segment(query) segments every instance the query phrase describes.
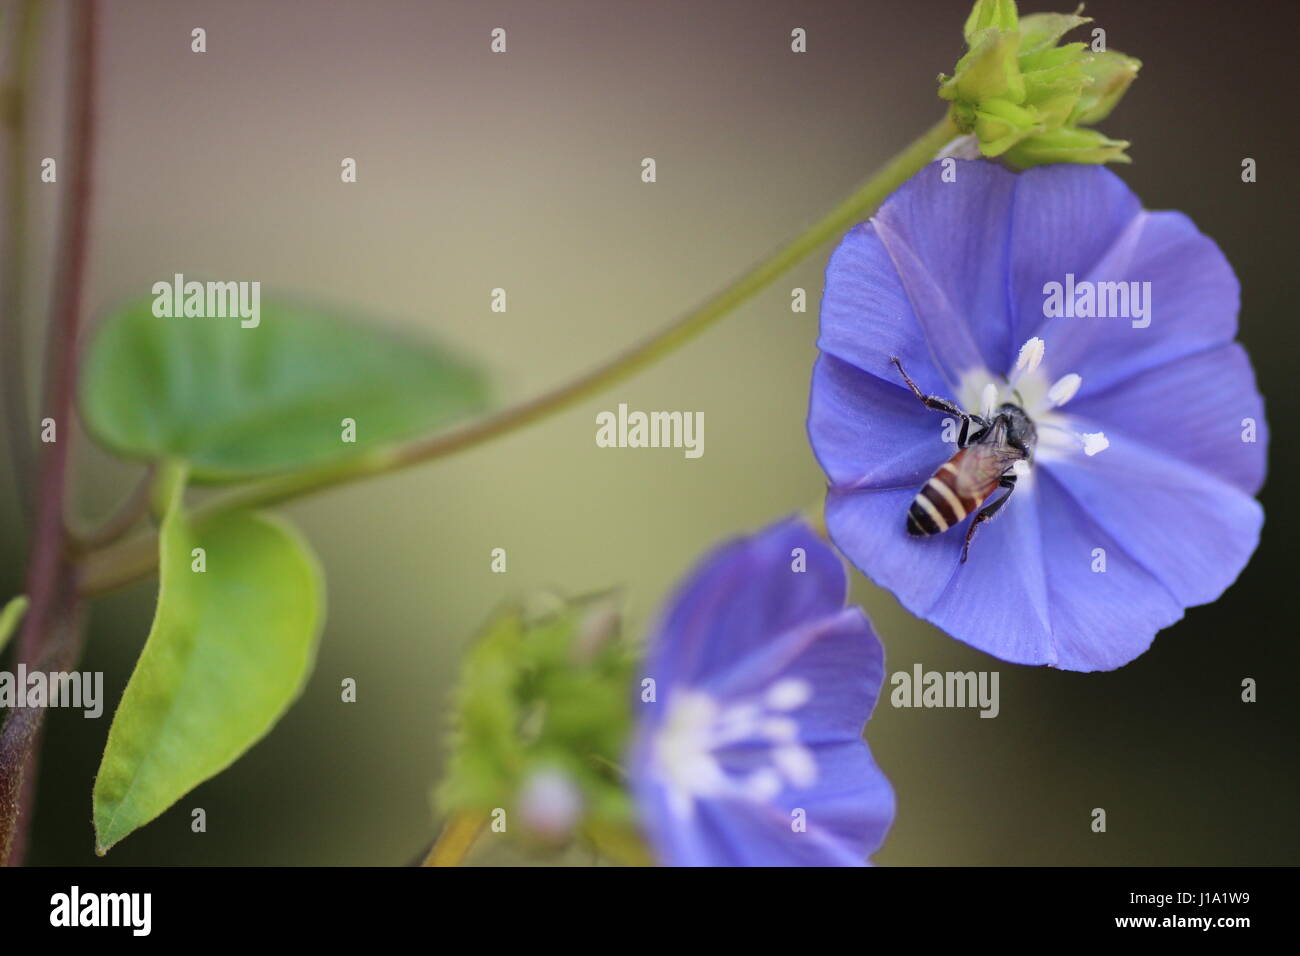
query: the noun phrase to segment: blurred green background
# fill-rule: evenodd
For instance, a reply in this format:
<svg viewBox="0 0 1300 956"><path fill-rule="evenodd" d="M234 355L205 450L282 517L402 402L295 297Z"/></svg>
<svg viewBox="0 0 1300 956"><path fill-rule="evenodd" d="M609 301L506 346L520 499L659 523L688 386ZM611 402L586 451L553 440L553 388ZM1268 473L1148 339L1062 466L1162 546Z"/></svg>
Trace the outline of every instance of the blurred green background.
<svg viewBox="0 0 1300 956"><path fill-rule="evenodd" d="M92 319L174 273L234 279L433 333L487 363L503 404L561 382L653 331L814 219L941 113L933 78L958 58L968 2L313 2L107 2L89 308ZM1296 460L1286 424L1297 412L1294 305L1294 3L1099 2L1088 5L1113 47L1141 57L1143 74L1103 130L1133 142L1134 165L1118 170L1152 208L1181 208L1223 247L1243 283L1242 339L1254 358L1275 434L1263 545L1239 581L1216 605L1194 609L1137 661L1112 674L1083 675L1000 664L915 620L855 572L854 597L870 611L887 646L887 669L999 670L1002 715L989 721L968 710L877 710L867 737L898 793L898 819L877 861L883 864L1298 864L1300 656L1288 601L1295 584ZM579 593L625 584L628 630L639 636L673 581L714 542L816 502L824 485L802 428L826 250L682 352L601 397L516 435L428 467L316 497L287 509L312 539L328 571L330 614L314 679L287 718L240 762L111 852L105 864L402 864L419 855L435 831L428 796L443 764L447 698L462 647L501 599L546 586ZM98 722L61 710L49 721L31 863L93 863L89 792L112 710L148 628L154 597L152 581L94 606L84 668L105 671L110 707ZM28 175L33 212L30 329L42 324L58 191L37 181L38 157L61 155L64 12L56 3L47 20ZM677 450L597 449L593 416L622 402L634 408L704 410L706 455L689 461ZM101 516L126 492L137 473L80 441L75 448L78 514ZM0 490L0 592L21 590L24 545L9 474ZM489 30L507 27L509 53L489 54ZM358 159L359 183L339 183L341 158ZM810 312L791 314L790 289L808 289ZM489 573L493 547L508 549L509 573ZM190 808L206 808L208 833L190 833ZM790 29L807 29L808 53L789 52ZM1091 808L1107 808L1108 833L1090 832ZM1259 681L1259 703L1240 702L1243 677ZM508 313L489 311L492 288L508 289ZM358 680L358 703L339 702L342 678ZM1257 159L1259 182L1240 182L1241 158ZM207 54L189 52L193 27L207 29ZM644 156L657 159L658 183L639 181Z"/></svg>

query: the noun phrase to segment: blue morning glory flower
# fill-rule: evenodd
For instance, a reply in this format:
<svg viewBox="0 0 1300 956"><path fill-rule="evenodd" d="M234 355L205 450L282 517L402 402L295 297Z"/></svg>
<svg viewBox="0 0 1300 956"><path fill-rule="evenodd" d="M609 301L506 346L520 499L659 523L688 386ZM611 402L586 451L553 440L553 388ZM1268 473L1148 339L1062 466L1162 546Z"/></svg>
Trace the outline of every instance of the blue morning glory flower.
<svg viewBox="0 0 1300 956"><path fill-rule="evenodd" d="M716 549L689 574L669 603L650 641L644 675L654 681L654 701L639 698L637 730L629 763L632 787L645 833L659 861L668 865L701 866L861 865L881 843L894 815L893 791L862 740L862 728L875 703L883 678L883 650L862 609L845 606L848 579L839 557L806 524L792 519Z"/></svg>
<svg viewBox="0 0 1300 956"><path fill-rule="evenodd" d="M873 220L850 231L828 263L808 426L812 447L830 481L825 516L832 540L855 565L914 612L958 639L1007 661L1087 671L1113 669L1142 654L1158 631L1181 618L1186 607L1214 601L1236 578L1256 548L1264 515L1254 496L1264 479L1268 429L1249 358L1235 341L1240 286L1219 248L1179 212L1147 212L1120 179L1102 167L1049 165L1017 175L986 161L963 161L926 167L891 197ZM906 384L900 368L927 394L991 423L1011 404L1028 416L1037 445L1003 454L1004 481L979 507L1009 496L994 520L981 523L963 563L963 545L977 506L950 491L983 491L992 459L987 447L974 452L984 471L965 460L944 468L957 449L959 417L926 407Z"/></svg>

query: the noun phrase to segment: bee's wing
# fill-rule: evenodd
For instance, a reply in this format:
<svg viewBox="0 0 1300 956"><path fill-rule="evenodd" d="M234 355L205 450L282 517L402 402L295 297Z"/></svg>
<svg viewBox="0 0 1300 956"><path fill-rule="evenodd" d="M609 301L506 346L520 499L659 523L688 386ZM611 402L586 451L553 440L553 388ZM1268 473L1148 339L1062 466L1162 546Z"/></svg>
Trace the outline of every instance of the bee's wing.
<svg viewBox="0 0 1300 956"><path fill-rule="evenodd" d="M961 497L981 501L990 493L1009 464L1007 458L997 446L992 444L975 444L968 447L952 460L957 470L953 477L954 489Z"/></svg>

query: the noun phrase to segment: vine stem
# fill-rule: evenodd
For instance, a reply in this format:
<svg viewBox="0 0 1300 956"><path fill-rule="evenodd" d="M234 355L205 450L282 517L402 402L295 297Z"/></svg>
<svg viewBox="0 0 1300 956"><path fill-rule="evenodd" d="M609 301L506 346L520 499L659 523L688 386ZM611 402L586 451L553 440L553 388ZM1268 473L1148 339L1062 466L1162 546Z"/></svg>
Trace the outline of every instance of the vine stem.
<svg viewBox="0 0 1300 956"><path fill-rule="evenodd" d="M263 480L204 500L193 509L196 519L237 509L261 507L451 455L509 433L565 409L629 377L676 350L775 281L788 270L874 212L889 194L927 163L960 132L946 116L920 136L842 202L805 231L752 268L714 296L641 343L599 367L548 392L456 429L377 451L335 466ZM148 574L157 563L157 535L153 532L88 554L81 563L79 586L82 593L91 596L111 591Z"/></svg>
<svg viewBox="0 0 1300 956"><path fill-rule="evenodd" d="M92 530L81 532L69 528L69 548L75 555L105 547L121 538L150 512L151 496L158 467L150 464L127 496L103 522Z"/></svg>
<svg viewBox="0 0 1300 956"><path fill-rule="evenodd" d="M460 811L451 816L422 865L426 867L458 867L468 855L487 823L486 817L478 812Z"/></svg>
<svg viewBox="0 0 1300 956"><path fill-rule="evenodd" d="M14 66L3 93L4 121L8 129L8 149L7 220L0 274L0 391L4 409L7 444L23 518L29 515L33 471L32 428L27 391L25 335L23 326L24 288L27 272L26 258L27 234L27 178L25 174L28 148L27 102L34 65L40 6L38 0L20 0L16 12Z"/></svg>
<svg viewBox="0 0 1300 956"><path fill-rule="evenodd" d="M88 248L94 138L97 0L72 4L67 148L71 159L69 190L64 214L46 350L45 410L61 433L43 448L34 530L29 553L26 592L30 603L17 644L18 661L37 669L47 657L52 635L61 623L76 616L77 596L67 555L63 514L77 370L77 344ZM5 863L20 863L30 821L43 708L11 710L0 736L0 829L0 847L10 848Z"/></svg>

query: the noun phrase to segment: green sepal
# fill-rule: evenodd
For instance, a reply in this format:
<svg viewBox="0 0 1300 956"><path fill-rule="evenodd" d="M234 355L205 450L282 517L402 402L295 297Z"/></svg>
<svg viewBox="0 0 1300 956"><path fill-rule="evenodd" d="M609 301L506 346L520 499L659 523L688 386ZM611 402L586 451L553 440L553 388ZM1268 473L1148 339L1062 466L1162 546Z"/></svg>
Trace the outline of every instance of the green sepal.
<svg viewBox="0 0 1300 956"><path fill-rule="evenodd" d="M1081 94L1070 122L1075 124L1091 125L1108 117L1138 74L1142 64L1138 59L1115 51L1093 54L1083 65L1082 69L1090 81Z"/></svg>
<svg viewBox="0 0 1300 956"><path fill-rule="evenodd" d="M1022 53L1031 54L1053 46L1066 34L1080 26L1092 21L1092 18L1077 15L1047 12L1027 15L1020 18L1019 23Z"/></svg>
<svg viewBox="0 0 1300 956"><path fill-rule="evenodd" d="M1064 127L1024 139L1007 151L1005 155L1009 161L1022 168L1055 163L1101 164L1108 162L1126 163L1131 161L1124 151L1130 145L1127 141L1113 140L1093 129L1073 129Z"/></svg>
<svg viewBox="0 0 1300 956"><path fill-rule="evenodd" d="M1018 15L1014 0L977 0L963 26L963 35L968 44L976 34L985 29L995 29L1007 31L1017 31Z"/></svg>
<svg viewBox="0 0 1300 956"><path fill-rule="evenodd" d="M976 113L974 131L979 139L981 152L986 156L993 157L1001 154L1025 138L1041 131L1045 128L1038 118L1036 110L1018 106L1003 100L986 101Z"/></svg>
<svg viewBox="0 0 1300 956"><path fill-rule="evenodd" d="M992 98L1001 98L1016 103L1022 102L1025 94L1024 82L1017 63L1019 37L1014 33L990 28L978 34L970 51L957 62L953 77L945 79L940 88L940 95L943 99L976 103Z"/></svg>

